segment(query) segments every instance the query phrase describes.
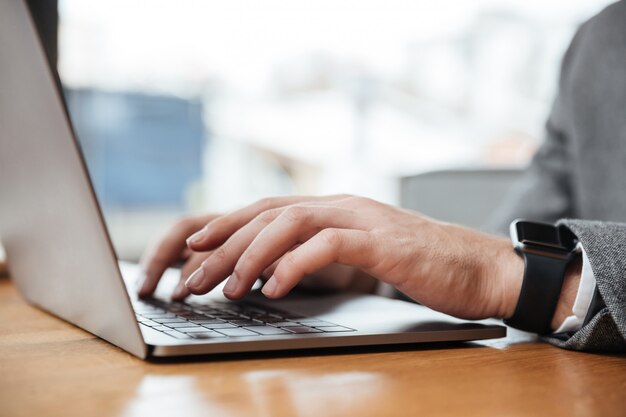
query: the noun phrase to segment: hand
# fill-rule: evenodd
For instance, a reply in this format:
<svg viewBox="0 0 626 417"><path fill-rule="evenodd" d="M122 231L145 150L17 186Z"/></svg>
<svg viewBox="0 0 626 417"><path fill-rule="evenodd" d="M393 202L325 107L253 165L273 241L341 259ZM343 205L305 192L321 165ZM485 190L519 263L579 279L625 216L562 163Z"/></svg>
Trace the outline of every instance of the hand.
<svg viewBox="0 0 626 417"><path fill-rule="evenodd" d="M349 265L392 285L419 302L434 309L463 318L509 317L513 313L520 290L523 273L523 261L514 253L508 240L484 234L454 225L438 222L414 212L393 207L369 199L349 196L288 197L264 200L231 214L215 218L188 240L188 247L195 251L209 254L185 284L193 294L204 294L228 277L224 292L230 299L238 299L247 294L259 275L271 275L262 290L268 298L278 298L285 295L306 276L334 264Z"/></svg>
<svg viewBox="0 0 626 417"><path fill-rule="evenodd" d="M139 297L147 297L153 294L165 270L170 267L183 262L179 283L172 293L172 300L180 301L186 298L191 293L184 284L193 271L199 268L202 262L209 256L211 252L193 252L187 247L186 240L206 225L221 217L220 215L204 215L183 218L174 224L157 243L149 247L143 255L140 262L142 273L141 282L138 293ZM337 264L333 264L305 277L300 284L303 287L313 289L327 289L361 292L372 292L376 284L375 279L350 266ZM299 197L287 197L279 199L263 200L254 205L235 212L227 217L233 222L229 224L231 234L239 226L245 225L251 221L268 207L279 202L288 205L311 200L311 198ZM261 277L266 279L270 277L278 262L275 262L262 273ZM336 199L340 197L321 197L317 200ZM223 236L228 237L226 232Z"/></svg>

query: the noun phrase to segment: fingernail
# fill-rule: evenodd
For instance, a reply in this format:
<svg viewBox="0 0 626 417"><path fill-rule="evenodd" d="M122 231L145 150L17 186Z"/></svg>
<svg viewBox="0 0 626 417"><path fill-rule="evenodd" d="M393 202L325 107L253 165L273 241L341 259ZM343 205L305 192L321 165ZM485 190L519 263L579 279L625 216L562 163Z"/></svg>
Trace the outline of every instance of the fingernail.
<svg viewBox="0 0 626 417"><path fill-rule="evenodd" d="M203 229L199 231L190 236L186 241L187 244L191 244L198 243L204 239L205 233L205 229Z"/></svg>
<svg viewBox="0 0 626 417"><path fill-rule="evenodd" d="M177 300L185 298L188 294L188 290L183 282L179 282L172 294L172 299Z"/></svg>
<svg viewBox="0 0 626 417"><path fill-rule="evenodd" d="M203 280L204 276L204 271L202 267L198 269L186 280L185 285L188 288L193 290L194 289L198 288L201 284Z"/></svg>
<svg viewBox="0 0 626 417"><path fill-rule="evenodd" d="M262 288L262 293L267 296L273 296L275 293L277 289L277 285L276 278L272 275Z"/></svg>
<svg viewBox="0 0 626 417"><path fill-rule="evenodd" d="M228 280L223 290L224 295L225 294L231 294L235 292L237 288L239 283L239 278L234 272Z"/></svg>

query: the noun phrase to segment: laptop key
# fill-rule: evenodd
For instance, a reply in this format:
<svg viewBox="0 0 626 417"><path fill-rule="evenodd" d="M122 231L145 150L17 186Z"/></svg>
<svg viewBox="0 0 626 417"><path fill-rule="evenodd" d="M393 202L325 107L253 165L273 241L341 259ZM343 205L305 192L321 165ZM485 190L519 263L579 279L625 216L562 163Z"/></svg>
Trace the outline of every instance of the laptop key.
<svg viewBox="0 0 626 417"><path fill-rule="evenodd" d="M190 311L186 308L179 306L173 306L168 308L168 312L170 312L174 314L187 313Z"/></svg>
<svg viewBox="0 0 626 417"><path fill-rule="evenodd" d="M320 330L324 332L351 332L356 330L349 328L341 326L333 326L331 327L316 327Z"/></svg>
<svg viewBox="0 0 626 417"><path fill-rule="evenodd" d="M302 325L296 322L286 321L283 321L279 322L269 322L268 324L275 327L301 327Z"/></svg>
<svg viewBox="0 0 626 417"><path fill-rule="evenodd" d="M168 331L164 331L163 333L174 337L180 339L188 339L192 338L190 336L180 332L172 330Z"/></svg>
<svg viewBox="0 0 626 417"><path fill-rule="evenodd" d="M244 319L235 319L227 321L230 323L239 326L261 326L264 324L263 323L256 321Z"/></svg>
<svg viewBox="0 0 626 417"><path fill-rule="evenodd" d="M238 326L229 323L221 322L222 323L207 324L203 324L202 326L209 329L220 329L231 328L235 328Z"/></svg>
<svg viewBox="0 0 626 417"><path fill-rule="evenodd" d="M203 325L220 324L225 323L225 321L218 319L204 319L202 320L193 320L192 322L195 324Z"/></svg>
<svg viewBox="0 0 626 417"><path fill-rule="evenodd" d="M206 331L204 332L196 332L188 334L193 338L196 339L211 339L224 338L228 336L222 334L215 331Z"/></svg>
<svg viewBox="0 0 626 417"><path fill-rule="evenodd" d="M194 311L202 314L211 313L218 313L219 311L220 310L213 308L215 307L207 306L201 306L197 307L192 307L192 311Z"/></svg>
<svg viewBox="0 0 626 417"><path fill-rule="evenodd" d="M183 323L187 322L187 321L181 318L177 318L173 317L175 318L161 318L153 319L154 322L165 324L163 323Z"/></svg>
<svg viewBox="0 0 626 417"><path fill-rule="evenodd" d="M185 333L204 332L208 331L207 330L207 329L200 326L195 326L197 327L190 327L176 328L177 331Z"/></svg>
<svg viewBox="0 0 626 417"><path fill-rule="evenodd" d="M337 326L333 323L330 323L322 320L314 319L299 319L301 320L296 320L297 322L306 326L315 327L326 327Z"/></svg>
<svg viewBox="0 0 626 417"><path fill-rule="evenodd" d="M162 318L172 318L176 317L176 315L172 313L148 313L146 314L142 314L143 317L151 319Z"/></svg>
<svg viewBox="0 0 626 417"><path fill-rule="evenodd" d="M297 327L286 327L285 329L289 331L290 332L298 334L313 333L320 333L323 331L318 329L303 326L299 326Z"/></svg>
<svg viewBox="0 0 626 417"><path fill-rule="evenodd" d="M188 320L200 320L207 319L207 316L201 315L194 313L182 313L177 315L180 317L184 318Z"/></svg>
<svg viewBox="0 0 626 417"><path fill-rule="evenodd" d="M230 337L237 337L254 336L258 336L259 334L253 331L247 329L241 328L223 328L215 330L218 332Z"/></svg>
<svg viewBox="0 0 626 417"><path fill-rule="evenodd" d="M155 322L149 319L141 318L142 319L138 319L138 322L150 327L161 325L157 322Z"/></svg>
<svg viewBox="0 0 626 417"><path fill-rule="evenodd" d="M221 314L217 315L212 315L210 316L217 319L221 319L227 321L240 319L240 317L235 315L226 315Z"/></svg>
<svg viewBox="0 0 626 417"><path fill-rule="evenodd" d="M285 319L267 315L262 315L264 316L256 316L252 317L253 320L265 323L274 323L283 322L287 321Z"/></svg>
<svg viewBox="0 0 626 417"><path fill-rule="evenodd" d="M168 323L164 323L167 327L172 328L178 328L197 327L193 325L195 324L187 321L182 321L184 322L176 322Z"/></svg>
<svg viewBox="0 0 626 417"><path fill-rule="evenodd" d="M158 331L168 331L172 330L171 328L166 326L160 325L159 326L155 326L151 328Z"/></svg>
<svg viewBox="0 0 626 417"><path fill-rule="evenodd" d="M283 329L271 326L255 326L248 329L253 331L262 335L274 335L287 334L291 334L291 332L285 329Z"/></svg>

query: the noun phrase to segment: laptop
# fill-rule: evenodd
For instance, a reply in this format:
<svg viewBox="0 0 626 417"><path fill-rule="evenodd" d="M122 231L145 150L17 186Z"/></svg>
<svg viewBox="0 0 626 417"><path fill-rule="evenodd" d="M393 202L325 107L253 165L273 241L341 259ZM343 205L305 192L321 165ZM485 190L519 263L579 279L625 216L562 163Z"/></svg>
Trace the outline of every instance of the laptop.
<svg viewBox="0 0 626 417"><path fill-rule="evenodd" d="M132 282L136 266L118 263L102 214L68 116L56 73L49 65L27 7L21 0L0 1L0 237L6 252L11 276L23 297L32 304L105 340L141 358L302 349L460 341L496 338L506 336L506 328L490 322L465 322L413 303L372 295L295 293L281 300L270 301L256 291L238 303L230 301L216 292L181 303L169 302L166 291L149 300L137 300ZM176 270L167 272L175 280Z"/></svg>

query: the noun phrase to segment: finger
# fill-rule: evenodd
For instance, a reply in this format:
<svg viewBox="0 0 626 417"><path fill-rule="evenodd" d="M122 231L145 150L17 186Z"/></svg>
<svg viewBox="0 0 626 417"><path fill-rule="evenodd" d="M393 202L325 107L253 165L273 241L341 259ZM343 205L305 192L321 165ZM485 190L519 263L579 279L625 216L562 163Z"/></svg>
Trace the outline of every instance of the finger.
<svg viewBox="0 0 626 417"><path fill-rule="evenodd" d="M209 253L203 252L193 252L188 258L181 268L180 278L178 283L172 294L172 300L177 301L182 301L191 294L184 284L187 279L188 279L192 272L198 269L203 261L208 257Z"/></svg>
<svg viewBox="0 0 626 417"><path fill-rule="evenodd" d="M277 267L273 275L262 288L262 292L269 298L279 298L287 294L305 275L313 273L333 263L337 263L354 266L363 269L369 269L375 261L375 252L369 233L364 231L337 229L325 229L284 257Z"/></svg>
<svg viewBox="0 0 626 417"><path fill-rule="evenodd" d="M237 261L241 255L261 230L265 227L279 215L282 210L274 209L262 213L256 217L250 222L232 234L226 241L226 242L211 252L209 256L193 274L189 278L185 283L188 289L194 294L205 294L211 290L227 277L232 274Z"/></svg>
<svg viewBox="0 0 626 417"><path fill-rule="evenodd" d="M176 262L184 258L186 247L185 239L199 229L204 222L205 218L185 218L176 223L156 244L150 247L144 254L140 262L143 275L143 282L139 289L138 296L145 297L150 295L154 292L163 273L167 268Z"/></svg>
<svg viewBox="0 0 626 417"><path fill-rule="evenodd" d="M366 226L364 221L352 210L331 206L309 205L298 205L286 207L277 218L261 230L239 258L234 268L234 272L224 288L224 293L230 298L239 298L244 296L250 289L258 277L270 265L282 256L296 244L307 240L323 229L331 228L352 229L360 229Z"/></svg>
<svg viewBox="0 0 626 417"><path fill-rule="evenodd" d="M224 294L230 298L240 298L246 293L266 267L302 239L289 239L290 244L282 245L275 258L258 268L252 273L246 273L242 280L235 268L241 256L263 229L288 209L294 218L298 217L293 212L298 210L295 205L284 208L279 208L266 211L260 214L252 221L237 231L221 246L215 250L185 284L193 294L203 294L209 291L230 275L229 281L224 289ZM345 212L343 218L346 225L350 220L350 216ZM310 206L309 211L321 209L321 206ZM326 223L329 226L333 216L328 215ZM320 229L316 228L306 238L310 237Z"/></svg>
<svg viewBox="0 0 626 417"><path fill-rule="evenodd" d="M181 279L180 279L173 292L172 291L171 299L174 301L182 301L186 298L191 294L184 284L185 280Z"/></svg>
<svg viewBox="0 0 626 417"><path fill-rule="evenodd" d="M231 235L251 221L260 214L266 211L304 202L327 202L343 200L352 198L352 196L340 194L342 195L320 196L293 196L269 198L261 200L251 205L223 216L216 218L188 239L187 244L192 250L199 251L207 251L215 248L224 243Z"/></svg>
<svg viewBox="0 0 626 417"><path fill-rule="evenodd" d="M210 291L228 276L232 274L230 281L231 283L229 289L225 288L225 295L231 297L230 291L239 280L238 276L233 273L236 263L246 249L261 231L285 210L284 207L264 211L258 215L251 221L236 231L220 246L211 252L210 256L202 263L201 267L193 273L185 284L193 294L204 294ZM252 285L259 275L248 277L245 285ZM263 272L259 269L258 274ZM242 295L246 291L241 291Z"/></svg>

